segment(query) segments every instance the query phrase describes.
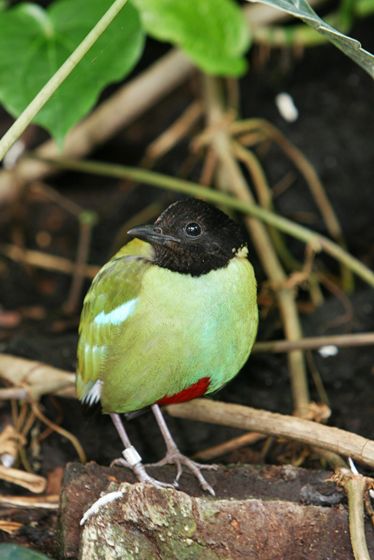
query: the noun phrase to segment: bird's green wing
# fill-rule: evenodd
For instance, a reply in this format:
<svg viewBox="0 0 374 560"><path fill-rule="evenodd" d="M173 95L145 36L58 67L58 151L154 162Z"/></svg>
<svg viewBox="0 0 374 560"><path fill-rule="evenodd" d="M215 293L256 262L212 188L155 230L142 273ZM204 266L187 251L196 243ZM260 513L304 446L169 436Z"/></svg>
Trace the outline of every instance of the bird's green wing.
<svg viewBox="0 0 374 560"><path fill-rule="evenodd" d="M148 243L135 239L123 247L97 274L85 298L79 328L77 380L77 390L78 398L92 404L100 399L101 385L100 379L104 369L108 354L113 351L115 339L119 329L123 330L126 319L132 315L137 304L137 299L143 276L153 256L153 249Z"/></svg>

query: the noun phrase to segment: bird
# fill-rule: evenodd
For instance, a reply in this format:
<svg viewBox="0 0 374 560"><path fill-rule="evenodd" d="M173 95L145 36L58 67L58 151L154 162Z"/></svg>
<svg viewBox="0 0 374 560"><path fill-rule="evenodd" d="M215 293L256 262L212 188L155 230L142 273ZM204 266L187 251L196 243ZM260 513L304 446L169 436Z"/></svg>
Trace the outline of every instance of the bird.
<svg viewBox="0 0 374 560"><path fill-rule="evenodd" d="M185 198L170 204L152 225L135 226L128 231L129 241L98 272L85 296L79 327L76 386L78 397L82 403L93 405L100 402L103 414L109 414L124 446L122 457L114 461L131 469L139 481L160 487L171 486L150 476L139 453L131 442L120 416L151 407L166 445L166 456L156 464L174 463L178 471L173 485L177 488L184 466L194 474L203 490L214 494L214 490L200 471L216 466L198 464L181 453L169 430L161 409L165 405L184 402L216 392L238 373L248 358L256 336L258 324L257 292L254 271L248 257L248 246L240 226L225 213L214 206L197 199Z"/></svg>

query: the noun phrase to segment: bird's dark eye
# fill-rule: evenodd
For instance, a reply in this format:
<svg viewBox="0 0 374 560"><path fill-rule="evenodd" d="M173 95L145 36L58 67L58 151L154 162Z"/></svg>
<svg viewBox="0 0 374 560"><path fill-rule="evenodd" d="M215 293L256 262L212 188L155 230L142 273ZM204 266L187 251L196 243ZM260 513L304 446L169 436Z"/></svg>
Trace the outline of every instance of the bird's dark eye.
<svg viewBox="0 0 374 560"><path fill-rule="evenodd" d="M191 222L193 223L190 223L185 226L185 230L186 234L190 237L198 237L201 233L201 228L199 224L197 223Z"/></svg>

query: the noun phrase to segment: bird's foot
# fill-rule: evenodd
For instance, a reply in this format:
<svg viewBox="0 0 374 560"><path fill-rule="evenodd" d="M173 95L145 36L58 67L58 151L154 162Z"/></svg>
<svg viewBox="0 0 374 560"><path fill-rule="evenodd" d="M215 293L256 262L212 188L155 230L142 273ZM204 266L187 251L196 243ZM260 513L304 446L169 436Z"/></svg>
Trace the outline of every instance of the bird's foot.
<svg viewBox="0 0 374 560"><path fill-rule="evenodd" d="M217 470L218 466L216 465L200 464L190 459L181 453L178 448L170 448L167 452L164 458L156 463L149 464L146 466L162 466L168 464L175 464L177 468L177 474L175 479L175 483L177 485L183 471L183 466L187 467L197 479L202 489L208 492L213 496L215 496L214 490L204 477L200 471L204 469L209 470Z"/></svg>
<svg viewBox="0 0 374 560"><path fill-rule="evenodd" d="M175 488L179 487L177 481L171 484L160 481L152 477L147 473L143 464L138 462L136 465L132 465L126 460L121 458L117 458L112 462L110 466L121 466L132 470L139 482L150 484L158 488Z"/></svg>
<svg viewBox="0 0 374 560"><path fill-rule="evenodd" d="M179 485L176 481L172 484L163 482L153 478L146 471L144 465L140 462L134 464L122 458L118 458L111 462L110 466L121 466L132 470L139 481L153 486L159 488L171 488L175 489ZM79 524L82 526L91 517L96 514L106 505L120 498L125 494L121 491L114 491L103 495L92 504L84 513Z"/></svg>

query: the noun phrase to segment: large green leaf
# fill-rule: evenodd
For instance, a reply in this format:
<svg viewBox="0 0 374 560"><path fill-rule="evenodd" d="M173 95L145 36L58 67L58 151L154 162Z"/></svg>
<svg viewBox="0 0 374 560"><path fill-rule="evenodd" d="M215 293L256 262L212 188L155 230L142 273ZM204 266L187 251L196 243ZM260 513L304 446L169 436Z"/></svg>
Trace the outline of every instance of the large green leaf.
<svg viewBox="0 0 374 560"><path fill-rule="evenodd" d="M249 34L248 29L240 9L232 0L134 0L134 4L138 7L144 27L150 35L161 41L167 41L177 45L202 69L208 73L223 75L239 75L245 71L246 65L243 55L249 47Z"/></svg>
<svg viewBox="0 0 374 560"><path fill-rule="evenodd" d="M21 4L14 8L0 13L0 100L15 117L22 111L77 46L108 8L112 4L112 0L56 0L47 11L34 4L28 3ZM109 83L122 79L134 66L141 54L144 40L143 32L137 10L131 4L127 4L95 44L37 116L34 121L47 128L60 143L67 131L91 109L102 89Z"/></svg>
<svg viewBox="0 0 374 560"><path fill-rule="evenodd" d="M49 560L45 555L37 552L31 549L22 547L14 544L0 544L0 556L1 560Z"/></svg>
<svg viewBox="0 0 374 560"><path fill-rule="evenodd" d="M314 28L359 65L365 70L374 78L374 56L370 53L362 48L360 42L340 32L320 18L306 0L248 0L254 2L259 2L277 8L303 20L306 23Z"/></svg>

